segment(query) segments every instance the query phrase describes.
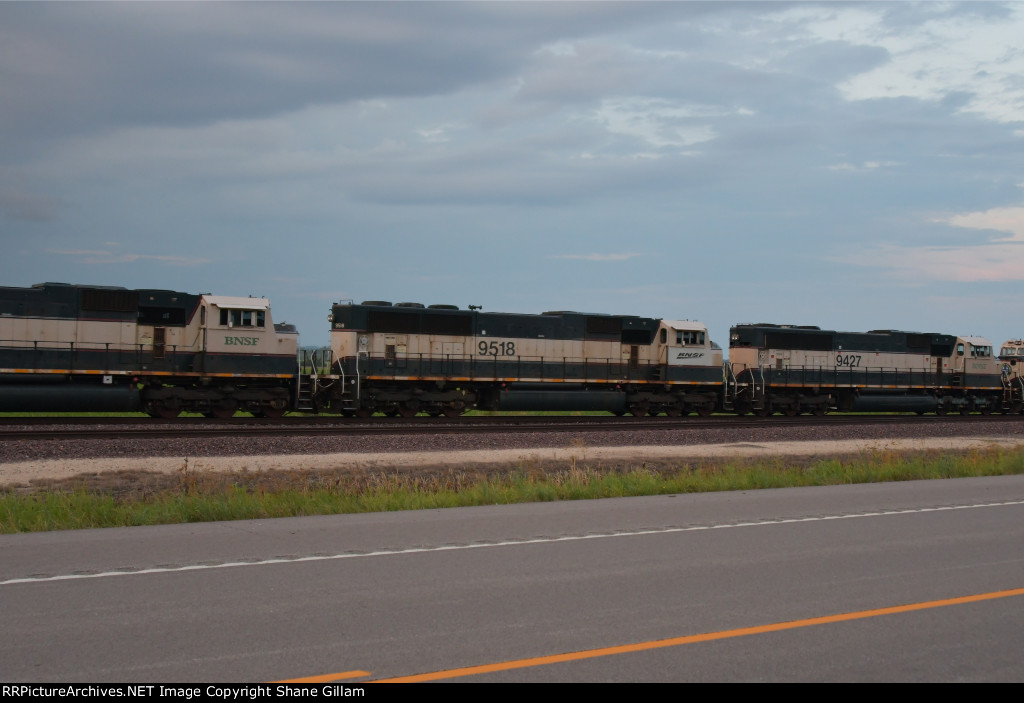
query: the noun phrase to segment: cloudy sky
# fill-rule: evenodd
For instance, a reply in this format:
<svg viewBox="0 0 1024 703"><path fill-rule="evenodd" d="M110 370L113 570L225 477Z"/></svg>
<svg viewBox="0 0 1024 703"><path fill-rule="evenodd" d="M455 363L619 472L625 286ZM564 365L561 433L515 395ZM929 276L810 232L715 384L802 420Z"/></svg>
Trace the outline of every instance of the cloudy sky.
<svg viewBox="0 0 1024 703"><path fill-rule="evenodd" d="M989 336L995 344L1024 334L1024 42L1024 3L971 2L347 3L2 3L0 11L0 286L55 281L271 297L275 318L299 324L304 344L326 343L330 303L344 298L482 305L486 310L524 312L564 309L703 320L723 347L734 322L779 322L856 330L896 328Z"/></svg>

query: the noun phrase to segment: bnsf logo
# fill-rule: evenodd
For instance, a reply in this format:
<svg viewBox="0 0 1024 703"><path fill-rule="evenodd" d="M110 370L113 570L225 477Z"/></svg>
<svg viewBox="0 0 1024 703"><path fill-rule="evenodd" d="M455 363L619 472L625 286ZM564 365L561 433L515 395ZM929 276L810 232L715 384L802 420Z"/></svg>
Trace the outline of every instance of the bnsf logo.
<svg viewBox="0 0 1024 703"><path fill-rule="evenodd" d="M695 359L703 357L703 352L678 352L676 359Z"/></svg>
<svg viewBox="0 0 1024 703"><path fill-rule="evenodd" d="M229 336L225 338L225 345L250 346L258 345L259 339L258 337L233 337Z"/></svg>

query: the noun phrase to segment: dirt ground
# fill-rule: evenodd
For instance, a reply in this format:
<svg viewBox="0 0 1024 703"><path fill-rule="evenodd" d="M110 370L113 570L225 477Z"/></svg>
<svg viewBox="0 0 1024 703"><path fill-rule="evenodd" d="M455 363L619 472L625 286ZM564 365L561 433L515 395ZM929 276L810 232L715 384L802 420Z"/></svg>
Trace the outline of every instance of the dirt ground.
<svg viewBox="0 0 1024 703"><path fill-rule="evenodd" d="M480 478L513 472L548 473L583 467L599 471L623 471L641 467L653 471L675 471L681 466L735 459L791 458L794 464L802 464L821 456L845 456L869 453L955 452L999 446L1006 448L1024 446L1024 439L1004 436L984 437L767 442L674 446L613 447L572 446L564 448L482 450L478 451L366 453L197 457L162 457L79 459L11 462L0 465L0 489L20 493L61 490L83 490L121 496L143 496L160 492L229 481L248 485L250 489L263 490L363 483L376 477L413 477L426 482L442 482L447 485L472 484Z"/></svg>

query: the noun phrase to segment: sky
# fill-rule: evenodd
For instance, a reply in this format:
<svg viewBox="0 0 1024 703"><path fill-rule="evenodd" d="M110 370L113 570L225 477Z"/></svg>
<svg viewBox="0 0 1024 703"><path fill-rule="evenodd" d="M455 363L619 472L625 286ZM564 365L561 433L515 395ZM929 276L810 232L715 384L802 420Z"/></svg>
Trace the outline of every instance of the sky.
<svg viewBox="0 0 1024 703"><path fill-rule="evenodd" d="M270 297L275 321L298 324L304 346L328 343L330 305L338 300L438 303L524 313L563 310L701 320L724 348L733 323L768 322L846 330L899 329L985 336L995 344L1024 335L1020 306L1024 286L1024 2L762 2L414 2L102 3L0 2L0 286L25 286L47 281Z"/></svg>

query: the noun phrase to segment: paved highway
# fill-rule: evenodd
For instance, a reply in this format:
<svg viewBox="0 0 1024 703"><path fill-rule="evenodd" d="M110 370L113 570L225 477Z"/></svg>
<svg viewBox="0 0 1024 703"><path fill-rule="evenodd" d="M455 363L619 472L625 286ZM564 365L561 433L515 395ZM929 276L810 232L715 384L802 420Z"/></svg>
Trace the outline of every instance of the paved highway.
<svg viewBox="0 0 1024 703"><path fill-rule="evenodd" d="M456 681L649 681L1024 680L1024 476L674 496L431 511L0 536L0 678L4 681L271 681L320 677L351 682L413 676Z"/></svg>

